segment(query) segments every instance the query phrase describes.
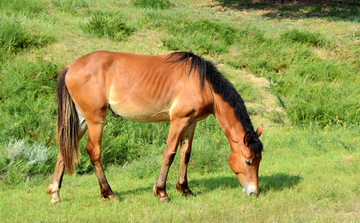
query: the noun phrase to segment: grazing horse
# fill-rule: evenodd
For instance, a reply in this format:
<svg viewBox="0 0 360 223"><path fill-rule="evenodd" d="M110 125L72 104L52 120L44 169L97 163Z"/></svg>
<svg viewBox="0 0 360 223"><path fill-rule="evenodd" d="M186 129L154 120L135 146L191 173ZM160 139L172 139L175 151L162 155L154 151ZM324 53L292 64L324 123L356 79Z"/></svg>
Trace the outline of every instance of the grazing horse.
<svg viewBox="0 0 360 223"><path fill-rule="evenodd" d="M149 122L170 121L170 128L163 157L163 161L158 178L153 188L154 195L161 201L169 200L166 190L166 182L169 169L175 156L178 145L180 145L180 168L176 189L185 196L193 194L188 185L187 174L187 167L190 157L193 137L196 123L205 118L210 114L214 115L229 141L231 152L228 163L243 187L243 192L248 195L257 195L259 191L258 180L258 172L263 146L259 139L262 132L262 124L255 132L246 109L244 102L233 86L216 68L212 63L190 52L178 52L160 56L101 51L97 51L81 57L66 67L60 72L57 84L58 109L57 118L57 131L59 143L59 152L52 182L47 189L48 195L52 195L52 204L60 201L59 192L65 168L69 175L79 157L79 141L88 129L88 139L86 148L92 163L99 182L102 199L119 199L113 192L106 178L100 161L101 155L101 146L104 124L108 110L112 111L114 115L130 120L140 122Z"/></svg>

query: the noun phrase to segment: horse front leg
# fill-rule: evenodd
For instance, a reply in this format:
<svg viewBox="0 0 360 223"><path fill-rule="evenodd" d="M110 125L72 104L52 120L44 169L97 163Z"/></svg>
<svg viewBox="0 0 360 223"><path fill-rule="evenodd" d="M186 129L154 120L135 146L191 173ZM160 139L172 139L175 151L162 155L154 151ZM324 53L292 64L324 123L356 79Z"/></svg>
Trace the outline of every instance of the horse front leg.
<svg viewBox="0 0 360 223"><path fill-rule="evenodd" d="M178 120L172 120L170 123L170 128L168 136L165 150L163 156L163 162L160 171L159 176L153 188L153 190L155 197L161 196L160 197L159 201L170 201L170 199L166 192L166 182L169 170L170 167L174 159L179 142L180 138L181 138L184 131L184 129L186 129L188 125L188 120L186 119L182 119Z"/></svg>
<svg viewBox="0 0 360 223"><path fill-rule="evenodd" d="M100 188L100 194L102 198L102 199L119 200L118 196L114 194L107 180L105 175L100 161L101 159L101 147L103 128L103 124L92 124L88 123L88 140L86 148L87 152L89 155L91 162L93 165L96 175L97 176Z"/></svg>
<svg viewBox="0 0 360 223"><path fill-rule="evenodd" d="M62 179L64 174L64 170L65 166L62 158L60 152L59 153L57 158L57 162L56 164L54 173L53 178L51 183L47 188L46 192L48 195L49 197L51 194L52 198L51 203L57 203L61 201L59 193L61 187Z"/></svg>
<svg viewBox="0 0 360 223"><path fill-rule="evenodd" d="M196 125L197 124L193 123L189 125L189 126L184 133L184 134L180 142L180 164L178 181L176 186L176 190L181 193L183 194L183 196L193 195L193 193L190 189L188 185L187 174L187 169L188 163L190 159L192 144L192 142Z"/></svg>

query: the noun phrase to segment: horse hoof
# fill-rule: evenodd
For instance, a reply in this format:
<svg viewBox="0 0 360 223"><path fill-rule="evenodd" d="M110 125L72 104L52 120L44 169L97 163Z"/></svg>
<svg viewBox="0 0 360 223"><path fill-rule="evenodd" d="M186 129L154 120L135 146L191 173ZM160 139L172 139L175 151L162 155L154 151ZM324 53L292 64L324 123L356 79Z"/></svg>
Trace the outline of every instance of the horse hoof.
<svg viewBox="0 0 360 223"><path fill-rule="evenodd" d="M61 202L61 200L59 199L54 199L54 197L51 201L51 204L56 204Z"/></svg>
<svg viewBox="0 0 360 223"><path fill-rule="evenodd" d="M109 194L111 195L102 196L104 195L100 196L102 197L102 200L118 201L120 201L120 199L117 195L113 194Z"/></svg>
<svg viewBox="0 0 360 223"><path fill-rule="evenodd" d="M116 195L114 194L109 196L110 201L120 201L120 198Z"/></svg>
<svg viewBox="0 0 360 223"><path fill-rule="evenodd" d="M159 201L160 202L164 203L168 203L172 201L171 200L169 197L162 197L164 198L160 198Z"/></svg>
<svg viewBox="0 0 360 223"><path fill-rule="evenodd" d="M182 196L185 197L196 197L196 194L195 194L190 191L191 192L183 193Z"/></svg>

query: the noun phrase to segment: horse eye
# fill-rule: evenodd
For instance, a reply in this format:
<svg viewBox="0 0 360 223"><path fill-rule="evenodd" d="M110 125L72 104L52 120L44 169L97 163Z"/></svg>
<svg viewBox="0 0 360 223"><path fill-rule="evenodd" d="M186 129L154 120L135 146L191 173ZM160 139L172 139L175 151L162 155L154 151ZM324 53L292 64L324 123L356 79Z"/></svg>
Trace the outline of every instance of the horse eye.
<svg viewBox="0 0 360 223"><path fill-rule="evenodd" d="M247 160L245 160L245 162L247 165L251 165L251 161Z"/></svg>

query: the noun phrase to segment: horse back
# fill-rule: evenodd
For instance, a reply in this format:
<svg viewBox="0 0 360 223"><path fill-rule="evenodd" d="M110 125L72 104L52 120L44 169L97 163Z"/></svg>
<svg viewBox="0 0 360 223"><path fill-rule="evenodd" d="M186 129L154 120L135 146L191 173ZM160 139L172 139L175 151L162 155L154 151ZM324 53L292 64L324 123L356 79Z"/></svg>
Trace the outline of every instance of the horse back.
<svg viewBox="0 0 360 223"><path fill-rule="evenodd" d="M86 55L78 59L72 63L66 78L66 83L70 94L79 110L86 113L90 110L94 113L110 108L115 114L130 120L142 122L151 122L169 120L181 116L191 116L194 120L205 118L211 110L212 99L211 86L207 83L202 86L197 75L188 75L186 64L173 64L166 61L167 55L154 56L115 52L98 51Z"/></svg>

